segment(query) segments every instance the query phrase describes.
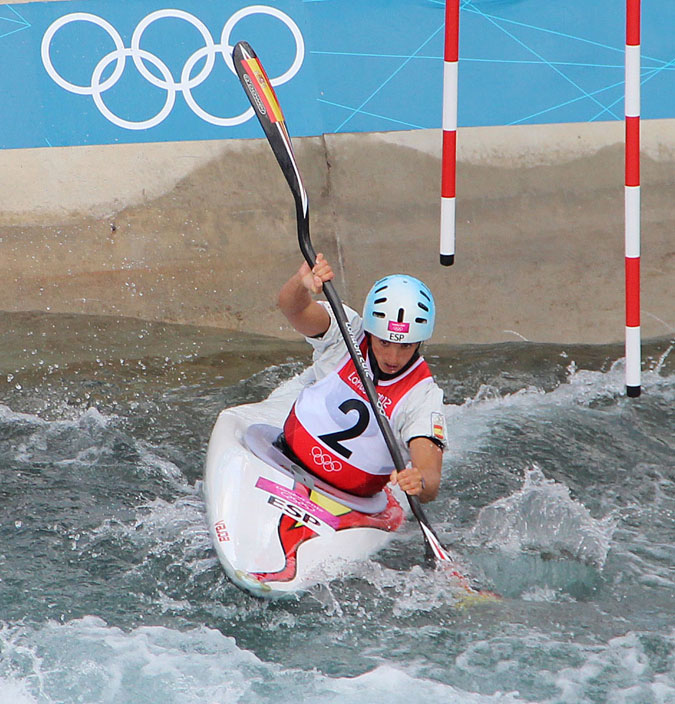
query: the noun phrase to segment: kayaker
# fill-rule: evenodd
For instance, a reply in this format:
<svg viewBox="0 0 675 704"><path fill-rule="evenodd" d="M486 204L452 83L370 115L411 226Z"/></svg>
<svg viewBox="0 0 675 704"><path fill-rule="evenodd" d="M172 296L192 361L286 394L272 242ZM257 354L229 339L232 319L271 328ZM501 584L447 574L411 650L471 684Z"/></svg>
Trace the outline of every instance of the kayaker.
<svg viewBox="0 0 675 704"><path fill-rule="evenodd" d="M443 396L420 352L421 343L432 336L435 308L431 292L420 280L406 275L391 275L375 283L365 300L363 316L344 306L351 329L372 372L377 391L408 466L400 472L395 471L391 457L329 304L313 298L335 274L323 254L318 254L313 269L305 262L283 286L278 297L279 308L297 331L304 335L313 348L313 364L302 376L303 388L286 420L278 444L294 459L325 481L342 490L361 496L374 495L390 481L423 502L432 501L438 493L446 434L443 410Z"/></svg>

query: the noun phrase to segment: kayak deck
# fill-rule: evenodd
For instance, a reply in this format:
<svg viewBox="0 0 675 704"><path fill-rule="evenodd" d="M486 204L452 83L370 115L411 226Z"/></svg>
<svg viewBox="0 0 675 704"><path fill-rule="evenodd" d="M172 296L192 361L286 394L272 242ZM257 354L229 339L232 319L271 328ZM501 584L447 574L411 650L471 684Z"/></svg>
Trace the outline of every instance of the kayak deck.
<svg viewBox="0 0 675 704"><path fill-rule="evenodd" d="M220 414L211 434L206 459L204 486L208 523L217 555L231 581L246 592L258 597L273 598L300 593L352 562L366 559L386 545L403 522L405 515L401 506L388 488L372 499L362 499L331 490L286 459L285 466L269 440L278 434L289 400L273 396L265 401L224 410ZM251 442L251 426L260 425L255 434L256 442ZM247 440L254 446L255 452L247 445Z"/></svg>

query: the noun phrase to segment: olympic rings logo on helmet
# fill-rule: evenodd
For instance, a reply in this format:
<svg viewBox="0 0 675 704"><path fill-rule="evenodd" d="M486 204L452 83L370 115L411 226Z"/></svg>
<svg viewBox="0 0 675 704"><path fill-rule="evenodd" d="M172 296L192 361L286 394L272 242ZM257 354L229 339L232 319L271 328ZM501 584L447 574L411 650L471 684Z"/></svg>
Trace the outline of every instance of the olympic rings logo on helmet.
<svg viewBox="0 0 675 704"><path fill-rule="evenodd" d="M219 117L211 114L198 105L191 91L205 81L213 69L218 53L222 55L229 70L236 75L232 59L231 33L238 22L246 17L258 14L269 15L281 21L292 33L296 48L295 57L290 67L280 75L269 79L272 86L282 85L292 79L298 72L304 60L305 46L301 31L292 18L281 10L265 5L251 5L236 11L224 24L218 45L214 40L205 24L191 13L176 9L162 9L150 13L139 22L132 35L130 47L125 47L121 35L108 21L94 14L82 12L71 13L58 18L47 29L42 39L41 56L46 71L55 83L69 92L81 95L90 95L101 114L112 123L124 129L135 130L149 129L162 123L173 109L177 92L181 92L192 112L206 122L219 126L235 126L246 122L255 114L251 106L241 114L231 117ZM78 85L63 78L54 67L50 52L52 40L60 29L73 22L88 22L103 28L112 39L115 49L101 58L95 66L89 85ZM115 85L125 70L127 57L131 58L140 75L151 84L167 91L166 101L158 113L149 119L137 121L126 120L113 113L103 101L103 93ZM179 82L175 80L168 66L157 56L141 48L140 44L144 32L152 23L163 18L172 18L185 21L197 29L204 41L204 46L193 53L184 64ZM103 79L104 70L115 61L115 66L110 76ZM192 77L192 72L199 61L205 59L204 66ZM161 78L151 72L145 62L153 65L161 73Z"/></svg>
<svg viewBox="0 0 675 704"><path fill-rule="evenodd" d="M336 472L342 470L343 466L339 460L336 460L329 455L323 452L323 451L320 447L315 445L311 451L312 457L316 465L322 468L327 472Z"/></svg>

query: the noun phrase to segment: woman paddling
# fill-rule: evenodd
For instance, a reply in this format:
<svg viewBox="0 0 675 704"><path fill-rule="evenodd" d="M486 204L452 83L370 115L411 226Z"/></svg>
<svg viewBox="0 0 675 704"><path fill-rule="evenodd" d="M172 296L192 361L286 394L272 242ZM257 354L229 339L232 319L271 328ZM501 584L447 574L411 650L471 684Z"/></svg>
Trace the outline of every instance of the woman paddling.
<svg viewBox="0 0 675 704"><path fill-rule="evenodd" d="M378 492L390 481L424 502L433 500L438 492L446 433L441 390L436 384L426 363L420 355L420 346L433 332L435 308L431 291L417 278L399 274L386 277L375 283L366 298L362 318L353 310L344 306L351 329L371 372L377 393L408 466L397 472L332 311L328 304L313 298L334 275L332 268L321 253L312 268L305 262L280 290L278 306L294 328L305 336L314 349L313 364L302 376L303 388L286 420L278 443L292 458L335 487L360 496L369 496Z"/></svg>

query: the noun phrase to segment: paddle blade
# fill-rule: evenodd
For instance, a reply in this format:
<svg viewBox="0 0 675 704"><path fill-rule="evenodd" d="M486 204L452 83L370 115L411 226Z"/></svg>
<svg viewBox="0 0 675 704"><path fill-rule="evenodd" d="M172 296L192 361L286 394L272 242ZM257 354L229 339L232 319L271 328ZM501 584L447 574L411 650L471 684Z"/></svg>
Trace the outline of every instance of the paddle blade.
<svg viewBox="0 0 675 704"><path fill-rule="evenodd" d="M463 572L461 567L448 551L443 547L434 531L431 527L422 510L417 497L408 497L413 512L418 521L425 540L426 554L428 560L438 569L449 575L468 595L480 599L501 599L499 595L491 591L483 590Z"/></svg>
<svg viewBox="0 0 675 704"><path fill-rule="evenodd" d="M277 123L285 123L284 115L275 92L264 68L251 46L247 42L239 41L233 49L233 62L241 83L262 126L266 133L271 126Z"/></svg>
<svg viewBox="0 0 675 704"><path fill-rule="evenodd" d="M232 57L235 69L244 90L264 131L281 169L302 212L306 214L308 210L308 200L294 154L291 140L279 101L265 70L255 52L247 42L241 41L234 46Z"/></svg>

